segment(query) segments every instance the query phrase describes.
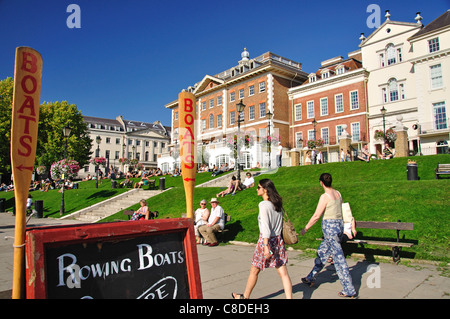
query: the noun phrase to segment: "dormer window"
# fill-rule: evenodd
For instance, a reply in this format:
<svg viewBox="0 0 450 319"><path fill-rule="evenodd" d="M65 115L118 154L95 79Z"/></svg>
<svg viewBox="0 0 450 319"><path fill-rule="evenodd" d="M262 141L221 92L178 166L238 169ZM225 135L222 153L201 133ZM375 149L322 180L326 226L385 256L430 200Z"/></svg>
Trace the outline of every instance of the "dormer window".
<svg viewBox="0 0 450 319"><path fill-rule="evenodd" d="M345 73L345 67L343 65L339 65L341 66L336 67L336 73L337 75Z"/></svg>
<svg viewBox="0 0 450 319"><path fill-rule="evenodd" d="M316 81L317 79L317 78L316 74L312 73L309 75L309 83L312 83Z"/></svg>

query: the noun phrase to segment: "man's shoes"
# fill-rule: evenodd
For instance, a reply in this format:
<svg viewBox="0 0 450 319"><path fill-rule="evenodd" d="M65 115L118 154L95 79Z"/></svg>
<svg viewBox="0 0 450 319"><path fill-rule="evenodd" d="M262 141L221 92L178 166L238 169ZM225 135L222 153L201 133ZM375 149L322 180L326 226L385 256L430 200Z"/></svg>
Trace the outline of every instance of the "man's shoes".
<svg viewBox="0 0 450 319"><path fill-rule="evenodd" d="M218 246L219 245L218 242L214 242L216 243L209 243L208 245L211 247Z"/></svg>

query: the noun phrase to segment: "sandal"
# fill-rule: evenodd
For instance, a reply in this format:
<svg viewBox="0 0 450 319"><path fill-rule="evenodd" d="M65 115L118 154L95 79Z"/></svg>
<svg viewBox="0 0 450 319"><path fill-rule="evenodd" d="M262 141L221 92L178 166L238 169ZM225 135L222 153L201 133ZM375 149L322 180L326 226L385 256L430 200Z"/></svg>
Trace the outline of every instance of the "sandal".
<svg viewBox="0 0 450 319"><path fill-rule="evenodd" d="M338 292L338 296L343 298L356 299L357 297L356 293L355 295L347 295L341 292Z"/></svg>
<svg viewBox="0 0 450 319"><path fill-rule="evenodd" d="M244 294L239 294L232 292L234 293L231 293L233 299L247 299L249 298L245 298Z"/></svg>
<svg viewBox="0 0 450 319"><path fill-rule="evenodd" d="M302 283L306 284L310 287L313 287L315 283L315 281L311 281L306 278L308 277L303 277L305 278L301 278Z"/></svg>

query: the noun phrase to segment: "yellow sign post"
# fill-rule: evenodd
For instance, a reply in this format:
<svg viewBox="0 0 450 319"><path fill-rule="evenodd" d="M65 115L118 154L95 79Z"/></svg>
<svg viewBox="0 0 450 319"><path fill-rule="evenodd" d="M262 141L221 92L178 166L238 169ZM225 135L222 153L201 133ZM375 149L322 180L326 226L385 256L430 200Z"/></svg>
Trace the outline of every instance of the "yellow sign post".
<svg viewBox="0 0 450 319"><path fill-rule="evenodd" d="M12 299L19 299L24 297L25 254L26 205L35 159L39 117L40 97L43 61L40 53L31 48L25 47L16 48L12 113L11 130L11 162L13 177L15 197L15 208L16 218L14 244L14 259L13 276Z"/></svg>
<svg viewBox="0 0 450 319"><path fill-rule="evenodd" d="M193 202L196 172L195 153L196 155L196 142L194 130L195 130L195 95L189 92L181 92L178 99L179 111L179 129L180 149L181 167L183 182L185 190L186 202L186 218L193 218Z"/></svg>

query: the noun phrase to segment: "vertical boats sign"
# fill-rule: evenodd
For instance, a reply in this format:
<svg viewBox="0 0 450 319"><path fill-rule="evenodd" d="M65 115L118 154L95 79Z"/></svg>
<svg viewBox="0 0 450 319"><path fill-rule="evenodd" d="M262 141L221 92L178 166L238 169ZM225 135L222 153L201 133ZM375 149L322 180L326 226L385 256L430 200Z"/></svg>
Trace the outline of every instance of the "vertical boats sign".
<svg viewBox="0 0 450 319"><path fill-rule="evenodd" d="M14 80L12 113L11 128L11 162L15 192L16 222L15 229L14 252L13 287L12 295L13 299L23 298L23 285L25 241L26 213L26 202L28 195L35 159L38 129L41 85L43 60L39 52L29 47L18 47L16 50Z"/></svg>
<svg viewBox="0 0 450 319"><path fill-rule="evenodd" d="M195 126L194 124L196 115L195 108L195 97L193 93L182 91L179 95L178 106L179 104L179 119L180 123L179 130L180 148L181 168L186 199L186 218L193 218L193 200L197 166L196 168L196 149Z"/></svg>

